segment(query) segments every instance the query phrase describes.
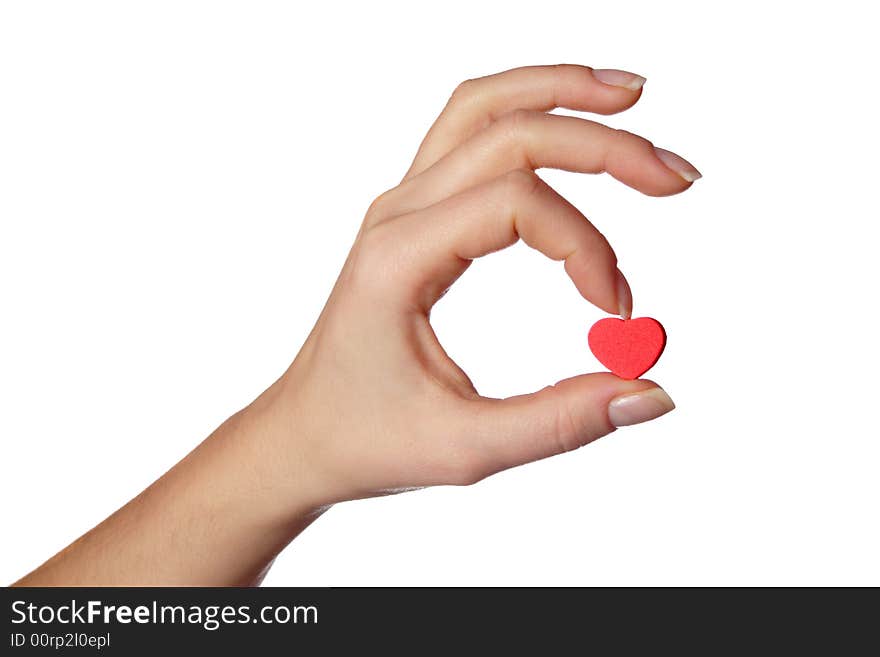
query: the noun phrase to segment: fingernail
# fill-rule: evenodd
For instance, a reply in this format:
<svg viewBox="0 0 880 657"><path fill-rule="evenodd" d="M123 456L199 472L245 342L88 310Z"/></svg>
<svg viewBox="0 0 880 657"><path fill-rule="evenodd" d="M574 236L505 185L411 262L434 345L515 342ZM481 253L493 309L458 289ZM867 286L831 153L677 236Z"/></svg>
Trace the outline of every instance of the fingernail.
<svg viewBox="0 0 880 657"><path fill-rule="evenodd" d="M641 89L646 81L646 78L627 71L612 69L594 69L593 72L594 77L603 83L614 86L621 87L634 91Z"/></svg>
<svg viewBox="0 0 880 657"><path fill-rule="evenodd" d="M617 273L617 296L619 315L624 319L630 319L632 312L633 301L630 286L622 273L618 268Z"/></svg>
<svg viewBox="0 0 880 657"><path fill-rule="evenodd" d="M686 160L673 152L657 147L654 149L659 159L668 167L688 182L693 182L702 177L702 174L691 164Z"/></svg>
<svg viewBox="0 0 880 657"><path fill-rule="evenodd" d="M619 71L615 68L593 68L593 77L605 84L609 84L613 87L622 87L631 91L638 91L646 81L641 75L637 75L628 71Z"/></svg>
<svg viewBox="0 0 880 657"><path fill-rule="evenodd" d="M608 408L608 414L611 424L616 427L633 425L652 420L667 413L675 408L675 404L662 388L656 387L639 392L625 395L616 398L611 401Z"/></svg>

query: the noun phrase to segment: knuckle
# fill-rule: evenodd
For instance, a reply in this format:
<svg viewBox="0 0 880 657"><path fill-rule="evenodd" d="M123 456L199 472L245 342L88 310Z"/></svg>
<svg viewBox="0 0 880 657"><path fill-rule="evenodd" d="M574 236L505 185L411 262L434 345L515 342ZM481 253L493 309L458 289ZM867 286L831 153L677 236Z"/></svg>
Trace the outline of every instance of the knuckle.
<svg viewBox="0 0 880 657"><path fill-rule="evenodd" d="M516 198L531 196L540 190L544 184L540 177L531 169L516 168L509 171L505 174L503 180L509 197Z"/></svg>
<svg viewBox="0 0 880 657"><path fill-rule="evenodd" d="M641 136L623 129L614 129L615 146L623 148L628 147L645 150L652 149L653 145L649 140Z"/></svg>
<svg viewBox="0 0 880 657"><path fill-rule="evenodd" d="M367 210L365 218L365 222L369 224L378 222L392 215L392 207L393 203L392 194L393 190L387 190L375 198L371 203Z"/></svg>
<svg viewBox="0 0 880 657"><path fill-rule="evenodd" d="M583 445L581 425L571 407L569 403L558 403L556 407L555 419L553 429L553 434L559 453L563 453L577 449Z"/></svg>
<svg viewBox="0 0 880 657"><path fill-rule="evenodd" d="M466 103L471 101L475 97L477 93L476 89L479 85L477 79L466 79L458 84L453 91L450 98L450 102L458 104L459 103Z"/></svg>
<svg viewBox="0 0 880 657"><path fill-rule="evenodd" d="M566 87L585 88L593 81L592 68L581 65L562 63L551 65L550 69L556 89L561 89ZM554 92L553 100L556 107L561 106L558 96L558 92Z"/></svg>
<svg viewBox="0 0 880 657"><path fill-rule="evenodd" d="M389 263L394 261L392 254L389 250L394 246L395 240L392 234L392 227L387 224L379 224L365 228L357 240L350 263L351 267L351 282L355 289L362 293L372 290L382 293L395 278L395 273Z"/></svg>
<svg viewBox="0 0 880 657"><path fill-rule="evenodd" d="M501 130L510 137L519 138L526 132L533 121L535 116L535 112L527 109L518 108L503 115L498 122Z"/></svg>
<svg viewBox="0 0 880 657"><path fill-rule="evenodd" d="M530 135L533 131L539 112L523 109L516 109L501 116L492 127L494 140L506 146L512 160L517 166L531 169L535 168L529 156Z"/></svg>

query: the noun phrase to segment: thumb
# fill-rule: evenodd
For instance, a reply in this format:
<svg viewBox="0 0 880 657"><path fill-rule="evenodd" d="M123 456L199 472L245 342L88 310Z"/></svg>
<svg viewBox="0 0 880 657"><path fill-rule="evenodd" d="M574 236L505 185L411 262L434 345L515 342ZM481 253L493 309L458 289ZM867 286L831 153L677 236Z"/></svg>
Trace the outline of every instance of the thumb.
<svg viewBox="0 0 880 657"><path fill-rule="evenodd" d="M484 476L512 467L578 448L621 427L652 420L674 409L674 403L664 390L649 380L625 380L609 373L595 373L567 379L534 393L498 400L483 399L479 420L475 424L478 452L482 455Z"/></svg>

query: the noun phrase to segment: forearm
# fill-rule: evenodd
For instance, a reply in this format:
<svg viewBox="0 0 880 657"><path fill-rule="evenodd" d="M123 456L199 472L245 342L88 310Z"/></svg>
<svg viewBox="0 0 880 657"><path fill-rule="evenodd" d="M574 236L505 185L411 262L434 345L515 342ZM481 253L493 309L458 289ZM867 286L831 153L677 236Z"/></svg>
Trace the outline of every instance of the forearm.
<svg viewBox="0 0 880 657"><path fill-rule="evenodd" d="M250 585L259 583L275 556L325 509L309 493L305 480L298 487L296 468L284 482L278 479L279 460L274 452L277 428L262 398L228 420L179 463L128 504L16 584L22 586L97 585Z"/></svg>

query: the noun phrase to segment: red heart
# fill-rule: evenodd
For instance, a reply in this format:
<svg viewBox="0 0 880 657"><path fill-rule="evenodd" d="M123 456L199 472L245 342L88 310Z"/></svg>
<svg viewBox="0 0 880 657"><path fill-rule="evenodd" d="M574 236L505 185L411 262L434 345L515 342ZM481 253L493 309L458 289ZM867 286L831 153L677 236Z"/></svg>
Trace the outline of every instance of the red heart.
<svg viewBox="0 0 880 657"><path fill-rule="evenodd" d="M656 363L663 351L666 343L666 334L661 324L653 318L645 317L627 320L616 318L607 318L597 321L589 331L588 340L590 348L597 359L613 373L624 379L637 379Z"/></svg>

